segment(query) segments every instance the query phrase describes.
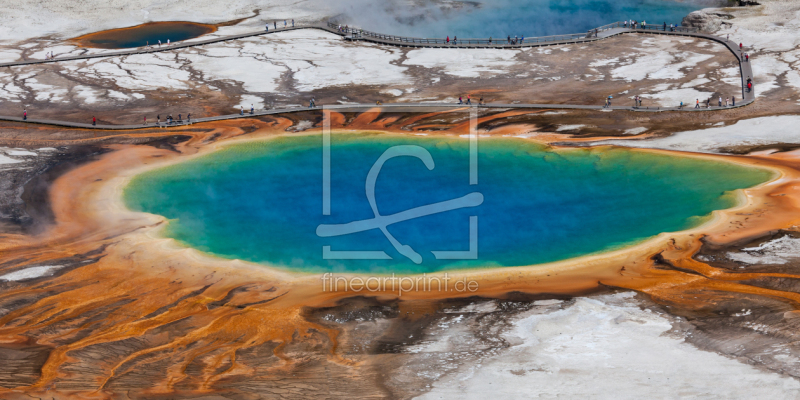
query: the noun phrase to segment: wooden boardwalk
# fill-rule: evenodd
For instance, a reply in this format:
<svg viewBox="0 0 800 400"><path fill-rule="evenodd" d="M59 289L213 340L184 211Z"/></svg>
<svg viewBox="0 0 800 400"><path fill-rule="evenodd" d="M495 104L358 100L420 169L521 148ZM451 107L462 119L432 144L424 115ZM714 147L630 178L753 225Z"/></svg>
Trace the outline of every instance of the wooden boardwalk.
<svg viewBox="0 0 800 400"><path fill-rule="evenodd" d="M582 34L574 34L532 38L513 44L504 39L499 43L491 39L464 39L449 43L443 39L411 38L387 35L351 29L339 29L336 24L323 24L289 27L218 37L202 40L177 42L167 46L144 48L62 57L46 60L27 60L0 64L0 67L20 67L30 65L163 52L300 29L319 29L339 35L348 40L365 41L389 46L453 49L513 49L593 42L628 33L637 33L695 37L724 44L739 61L742 84L742 98L735 108L746 106L755 101L755 90L747 91L746 80L753 77L750 62L746 62L737 44L723 38L686 29L678 31L663 30L658 26L645 29L631 29L617 22ZM470 107L489 109L575 109L600 110L606 108L601 105L537 104L495 104L473 105L438 103L396 103L378 105L366 104L325 106L324 109L343 111L364 111L372 109L402 109L410 111L455 110ZM181 121L171 124L97 125L67 121L4 116L0 116L0 121L40 124L70 128L110 130L152 129L176 127L189 125L187 121ZM192 124L197 123L310 111L319 111L323 108L298 107L289 109L262 110L251 113L225 115L192 119ZM735 107L715 107L695 109L693 104L687 104L682 110L677 107L653 107L639 108L623 106L610 106L608 110L624 110L640 112L659 112L668 111L691 112L716 111Z"/></svg>

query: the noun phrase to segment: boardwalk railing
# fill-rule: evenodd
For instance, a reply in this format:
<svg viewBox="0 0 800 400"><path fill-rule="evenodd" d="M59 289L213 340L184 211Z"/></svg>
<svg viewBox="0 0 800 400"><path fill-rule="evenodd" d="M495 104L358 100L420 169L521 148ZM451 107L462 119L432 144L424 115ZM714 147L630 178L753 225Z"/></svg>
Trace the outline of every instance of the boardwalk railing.
<svg viewBox="0 0 800 400"><path fill-rule="evenodd" d="M617 22L609 24L590 30L586 33L581 33L519 38L515 37L483 38L466 38L449 40L445 38L420 38L390 35L354 28L331 22L327 22L328 28L355 39L365 37L400 43L462 45L472 44L501 46L507 44L529 44L568 41L595 37L600 32L617 28L631 28L624 22ZM636 30L696 33L698 29L680 26L648 25L642 26L638 24Z"/></svg>
<svg viewBox="0 0 800 400"><path fill-rule="evenodd" d="M568 34L537 37L511 38L507 37L489 38L468 38L452 39L448 42L447 38L419 38L390 35L359 29L343 26L328 21L327 26L343 34L348 35L354 38L367 37L383 40L403 43L426 44L445 44L456 45L463 44L500 45L509 44L509 40L517 44L525 44L564 41L587 38L588 34L584 33Z"/></svg>
<svg viewBox="0 0 800 400"><path fill-rule="evenodd" d="M636 30L658 31L692 33L697 33L698 29L689 27L677 26L670 27L669 25L659 24L647 24L643 28L641 24L636 24ZM632 29L634 28L624 21L620 21L605 25L589 31L592 32L600 32L617 28Z"/></svg>

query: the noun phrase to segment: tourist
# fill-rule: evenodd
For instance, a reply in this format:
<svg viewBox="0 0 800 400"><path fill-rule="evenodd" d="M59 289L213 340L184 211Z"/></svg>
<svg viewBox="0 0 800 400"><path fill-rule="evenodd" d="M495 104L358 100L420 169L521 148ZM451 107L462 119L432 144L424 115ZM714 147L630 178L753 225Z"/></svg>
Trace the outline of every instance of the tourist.
<svg viewBox="0 0 800 400"><path fill-rule="evenodd" d="M274 21L274 29L277 29L277 23L278 22ZM341 26L340 27L341 29Z"/></svg>
<svg viewBox="0 0 800 400"><path fill-rule="evenodd" d="M729 105L729 99L730 98L726 97L725 102L725 107L728 107Z"/></svg>
<svg viewBox="0 0 800 400"><path fill-rule="evenodd" d="M288 27L287 26L287 22L288 21L284 20L284 28Z"/></svg>
<svg viewBox="0 0 800 400"><path fill-rule="evenodd" d="M732 107L735 107L735 96L733 96L731 97L732 103Z"/></svg>
<svg viewBox="0 0 800 400"><path fill-rule="evenodd" d="M507 38L507 43L509 44L511 43L510 34Z"/></svg>
<svg viewBox="0 0 800 400"><path fill-rule="evenodd" d="M636 96L638 97L639 107L643 106L642 105L642 100L640 96Z"/></svg>
<svg viewBox="0 0 800 400"><path fill-rule="evenodd" d="M746 62L749 62L749 53L746 53L745 56Z"/></svg>
<svg viewBox="0 0 800 400"><path fill-rule="evenodd" d="M459 95L458 104L463 104L462 97L460 96Z"/></svg>
<svg viewBox="0 0 800 400"><path fill-rule="evenodd" d="M457 36L454 36L453 40L453 44L456 45L457 45Z"/></svg>
<svg viewBox="0 0 800 400"><path fill-rule="evenodd" d="M481 96L479 100L479 105L484 105L484 98Z"/></svg>
<svg viewBox="0 0 800 400"><path fill-rule="evenodd" d="M165 45L170 46L170 39L167 39L167 44Z"/></svg>
<svg viewBox="0 0 800 400"><path fill-rule="evenodd" d="M147 125L147 118L148 117L144 116L144 120L143 125Z"/></svg>
<svg viewBox="0 0 800 400"><path fill-rule="evenodd" d="M626 20L627 21L623 21L623 28L627 28L628 21Z"/></svg>
<svg viewBox="0 0 800 400"><path fill-rule="evenodd" d="M608 108L609 106L609 101L608 96L605 100L605 102L603 108Z"/></svg>
<svg viewBox="0 0 800 400"><path fill-rule="evenodd" d="M741 52L743 48L743 44L741 43L739 44L740 50Z"/></svg>
<svg viewBox="0 0 800 400"><path fill-rule="evenodd" d="M158 114L157 117L157 124L160 128L161 127L160 120L160 114Z"/></svg>
<svg viewBox="0 0 800 400"><path fill-rule="evenodd" d="M253 115L254 115L254 107L252 103L251 105L250 114Z"/></svg>
<svg viewBox="0 0 800 400"><path fill-rule="evenodd" d="M182 114L179 113L178 123L182 123Z"/></svg>
<svg viewBox="0 0 800 400"><path fill-rule="evenodd" d="M491 45L492 43L492 38L491 35L488 41L488 44Z"/></svg>
<svg viewBox="0 0 800 400"><path fill-rule="evenodd" d="M753 83L749 82L747 84L748 94L752 89L752 84Z"/></svg>
<svg viewBox="0 0 800 400"><path fill-rule="evenodd" d="M666 29L667 25L666 27L666 22L664 22L663 25L663 29L666 33Z"/></svg>
<svg viewBox="0 0 800 400"><path fill-rule="evenodd" d="M731 35L727 34L726 37L726 41L729 41L729 36Z"/></svg>
<svg viewBox="0 0 800 400"><path fill-rule="evenodd" d="M269 30L269 25L270 24L266 23L265 30L266 31L268 32Z"/></svg>
<svg viewBox="0 0 800 400"><path fill-rule="evenodd" d="M188 113L187 116L187 122L190 126L191 124L191 113Z"/></svg>
<svg viewBox="0 0 800 400"><path fill-rule="evenodd" d="M679 106L679 110L680 109L682 110L684 105L683 101L681 101Z"/></svg>
<svg viewBox="0 0 800 400"><path fill-rule="evenodd" d="M23 120L26 121L27 119L27 111L28 110L24 109L23 114Z"/></svg>
<svg viewBox="0 0 800 400"><path fill-rule="evenodd" d="M696 99L696 104L695 109L699 109L700 107L699 99Z"/></svg>
<svg viewBox="0 0 800 400"><path fill-rule="evenodd" d="M243 106L240 106L240 115L243 116L244 114Z"/></svg>
<svg viewBox="0 0 800 400"><path fill-rule="evenodd" d="M291 23L292 27L295 27L295 20L293 19L292 18Z"/></svg>
<svg viewBox="0 0 800 400"><path fill-rule="evenodd" d="M446 43L449 44L450 42L449 34L446 39Z"/></svg>
<svg viewBox="0 0 800 400"><path fill-rule="evenodd" d="M706 100L706 107L707 109L710 108L710 98Z"/></svg>
<svg viewBox="0 0 800 400"><path fill-rule="evenodd" d="M721 96L719 96L718 101L718 106L721 107L722 105L722 101Z"/></svg>
<svg viewBox="0 0 800 400"><path fill-rule="evenodd" d="M92 123L93 126L96 126L96 117L93 116Z"/></svg>
<svg viewBox="0 0 800 400"><path fill-rule="evenodd" d="M160 48L162 43L160 39L158 41L158 47Z"/></svg>
<svg viewBox="0 0 800 400"><path fill-rule="evenodd" d="M467 99L467 103L465 104L471 105L471 95L468 94Z"/></svg>

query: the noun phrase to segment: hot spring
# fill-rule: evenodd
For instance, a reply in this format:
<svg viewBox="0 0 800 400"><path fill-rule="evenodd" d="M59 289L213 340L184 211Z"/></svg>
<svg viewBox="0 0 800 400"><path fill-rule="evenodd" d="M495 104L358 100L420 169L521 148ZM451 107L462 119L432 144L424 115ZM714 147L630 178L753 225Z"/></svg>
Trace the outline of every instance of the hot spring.
<svg viewBox="0 0 800 400"><path fill-rule="evenodd" d="M469 140L450 137L427 137L364 133L333 135L331 150L330 215L323 216L321 135L293 136L230 145L210 154L137 175L126 188L123 198L130 209L164 216L170 221L164 234L188 246L225 258L247 260L299 272L423 273L451 269L516 266L539 264L623 248L660 234L694 227L709 219L711 211L733 207L737 201L734 191L769 181L773 172L727 163L620 148L557 150L522 139L496 138L480 140L477 185L469 185ZM414 156L388 159L375 183L375 201L382 216L479 192L484 198L479 206L448 211L392 224L387 229L398 242L410 246L424 258L419 265L397 252L378 228L336 237L318 237L316 231L319 224L339 224L374 218L364 189L369 170L388 147L413 144L428 150L436 166L431 171ZM470 240L470 216L478 216L478 260L441 260L433 258L432 251L468 251ZM392 260L323 260L323 245L339 251L384 251Z"/></svg>

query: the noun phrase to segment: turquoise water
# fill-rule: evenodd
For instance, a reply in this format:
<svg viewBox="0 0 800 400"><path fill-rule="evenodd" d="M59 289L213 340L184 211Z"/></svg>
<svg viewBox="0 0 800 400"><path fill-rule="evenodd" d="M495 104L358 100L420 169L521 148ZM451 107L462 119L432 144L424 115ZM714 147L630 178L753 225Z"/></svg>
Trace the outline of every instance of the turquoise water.
<svg viewBox="0 0 800 400"><path fill-rule="evenodd" d="M367 134L334 135L331 153L331 216L322 216L322 173L321 136L287 137L235 145L189 161L136 176L124 192L128 208L166 216L170 221L165 234L193 247L224 257L277 265L288 269L313 272L330 271L389 273L420 273L452 268L528 265L549 262L619 248L665 232L683 230L703 222L713 210L728 208L736 203L732 190L754 186L771 178L771 172L724 163L654 154L628 149L575 149L558 151L520 139L486 139L480 141L478 185L469 186L468 139ZM430 172L418 158L405 157L388 160L376 181L376 202L382 216L479 191L485 199L479 207L456 210L390 225L388 230L400 242L411 246L424 257L418 266L396 251L378 229L330 238L317 237L316 226L373 218L365 192L366 174L385 149L395 145L420 145L431 153L436 167ZM469 249L469 215L478 215L478 261L435 260L430 251ZM393 260L322 260L322 249L327 244L334 250L384 250Z"/></svg>
<svg viewBox="0 0 800 400"><path fill-rule="evenodd" d="M416 5L407 9L396 2L344 2L339 5L342 15L337 19L346 23L369 30L397 35L432 38L436 37L485 38L489 37L500 38L518 35L527 37L586 32L591 29L617 21L632 19L658 25L674 23L680 24L684 16L705 7L698 2L661 0L494 0L481 3L480 8L466 7L443 10L435 6L421 7ZM387 4L392 4L391 9L387 9Z"/></svg>

